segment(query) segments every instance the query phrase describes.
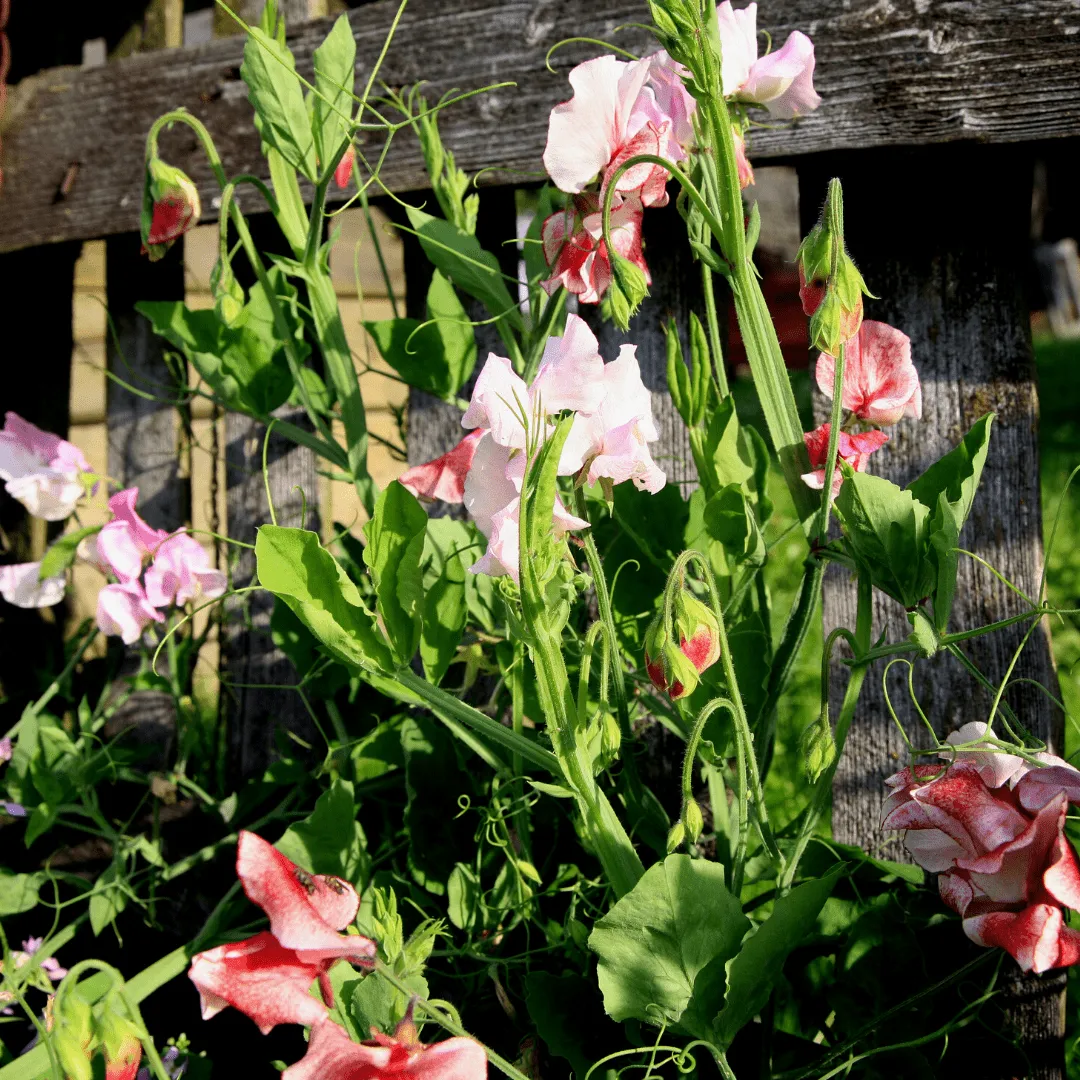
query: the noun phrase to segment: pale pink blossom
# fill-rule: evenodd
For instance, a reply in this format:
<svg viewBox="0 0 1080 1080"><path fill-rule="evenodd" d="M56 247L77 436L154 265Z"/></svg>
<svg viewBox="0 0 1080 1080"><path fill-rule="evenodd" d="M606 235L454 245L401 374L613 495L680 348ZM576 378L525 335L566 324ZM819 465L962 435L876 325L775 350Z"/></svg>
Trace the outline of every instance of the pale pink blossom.
<svg viewBox="0 0 1080 1080"><path fill-rule="evenodd" d="M602 234L602 214L599 196L592 191L570 197L566 208L550 215L542 224L541 237L545 258L552 276L541 283L549 295L562 286L578 297L579 302L597 304L612 282L611 260ZM634 195L613 200L609 223L612 242L616 252L636 265L644 273L647 284L652 281L642 252L642 204Z"/></svg>
<svg viewBox="0 0 1080 1080"><path fill-rule="evenodd" d="M398 478L399 483L418 498L433 499L455 504L463 502L465 479L472 465L478 443L485 433L484 429L478 428L467 435L452 449L434 460L412 467Z"/></svg>
<svg viewBox="0 0 1080 1080"><path fill-rule="evenodd" d="M557 187L569 193L581 193L594 178L601 175L604 187L620 164L639 154L652 154L675 162L686 156L676 136L676 125L683 126L690 107L675 92L673 84L663 75L661 95L678 114L673 118L662 110L650 81L654 64L654 57L627 63L607 54L577 65L568 76L575 95L551 111L543 164ZM660 166L645 162L626 171L615 183L617 192L638 194L644 206L665 205L668 172ZM654 65L663 70L663 60Z"/></svg>
<svg viewBox="0 0 1080 1080"><path fill-rule="evenodd" d="M920 419L922 414L922 398L920 380L911 358L911 342L907 335L885 323L864 319L858 332L845 346L842 405L861 419L877 424L888 425L895 424L905 415ZM822 352L816 364L816 382L827 398L832 398L836 359Z"/></svg>
<svg viewBox="0 0 1080 1080"><path fill-rule="evenodd" d="M1080 910L1080 866L1063 830L1070 793L1060 786L1044 799L1053 786L1036 777L1040 772L1055 773L1057 768L1031 770L1018 780L1015 788L987 786L977 760L962 760L948 766L924 765L904 769L885 781L891 792L883 808L882 828L905 830L905 845L921 867L938 875L939 890L944 901L962 917L965 933L979 945L1003 947L1027 971L1041 972L1080 961L1080 934L1064 925L1063 907ZM1037 809L1028 809L1023 794L1028 788L1038 788Z"/></svg>
<svg viewBox="0 0 1080 1080"><path fill-rule="evenodd" d="M13 744L10 737L6 736L0 740L0 764L6 763L12 759L13 753Z"/></svg>
<svg viewBox="0 0 1080 1080"><path fill-rule="evenodd" d="M371 1042L354 1043L343 1028L329 1019L323 1020L313 1028L305 1057L282 1073L282 1080L487 1080L487 1058L483 1046L469 1037L456 1037L428 1045L420 1043L411 1015L397 1027L393 1037L374 1031Z"/></svg>
<svg viewBox="0 0 1080 1080"><path fill-rule="evenodd" d="M68 971L60 965L56 958L50 956L41 960L39 964L40 969L55 983L60 981L67 975ZM35 955L44 943L44 939L40 937L32 937L23 941L23 949L28 958Z"/></svg>
<svg viewBox="0 0 1080 1080"><path fill-rule="evenodd" d="M1030 779L1023 789L1022 802L1026 810L1040 809L1043 803L1039 802L1047 790L1066 790L1070 801L1080 803L1080 772L1065 760L1057 756L1044 752L1034 754L1035 762L999 749L984 739L988 725L981 721L971 721L946 737L946 743L955 748L940 755L946 761L956 760L970 762L976 767L985 783L992 788L1006 785L1014 789L1021 779L1030 775Z"/></svg>
<svg viewBox="0 0 1080 1080"><path fill-rule="evenodd" d="M64 573L40 580L41 561L0 566L0 593L7 602L21 608L28 609L49 607L60 603L64 597L66 586L66 579Z"/></svg>
<svg viewBox="0 0 1080 1080"><path fill-rule="evenodd" d="M72 513L85 492L81 474L90 472L90 467L83 455L73 444L41 429L10 411L6 413L4 427L0 434L0 475L9 494L25 506L32 515L50 521L64 520Z"/></svg>
<svg viewBox="0 0 1080 1080"><path fill-rule="evenodd" d="M725 0L716 8L722 55L721 62L722 89L725 96L765 106L773 117L789 119L806 114L819 106L821 100L813 88L813 76L815 65L814 45L806 35L798 31L792 32L782 47L759 58L756 20L758 4L752 3L742 9L734 9L730 0Z"/></svg>
<svg viewBox="0 0 1080 1080"><path fill-rule="evenodd" d="M157 550L169 535L165 530L155 529L148 525L136 511L135 504L138 497L138 488L130 488L118 492L109 499L109 507L113 514L113 519L103 527L97 538L98 559L122 582L132 581L139 578L145 563L152 559Z"/></svg>
<svg viewBox="0 0 1080 1080"><path fill-rule="evenodd" d="M841 431L839 435L837 463L833 480L833 496L838 495L843 479L838 462L845 461L857 472L865 472L870 454L888 442L888 435L876 430L863 433L851 434ZM812 469L809 473L803 474L801 478L809 487L820 490L824 488L830 430L830 423L826 423L803 436Z"/></svg>
<svg viewBox="0 0 1080 1080"><path fill-rule="evenodd" d="M96 624L105 635L120 636L125 644L133 644L139 640L143 632L153 622L164 622L164 617L148 600L141 584L136 579L104 586L98 593L96 613Z"/></svg>
<svg viewBox="0 0 1080 1080"><path fill-rule="evenodd" d="M198 541L184 531L169 536L158 545L151 564L145 575L145 588L148 601L157 608L184 604L197 599L211 600L221 596L228 586L225 574L213 567L210 554Z"/></svg>
<svg viewBox="0 0 1080 1080"><path fill-rule="evenodd" d="M755 183L753 168L747 155L745 140L738 128L733 127L733 133L735 149L736 166L740 187L743 189Z"/></svg>
<svg viewBox="0 0 1080 1080"><path fill-rule="evenodd" d="M683 79L691 74L684 66L673 60L664 49L643 58L649 65L648 86L651 90L660 116L671 121L673 137L684 151L693 145L695 138L693 119L698 103L687 90Z"/></svg>

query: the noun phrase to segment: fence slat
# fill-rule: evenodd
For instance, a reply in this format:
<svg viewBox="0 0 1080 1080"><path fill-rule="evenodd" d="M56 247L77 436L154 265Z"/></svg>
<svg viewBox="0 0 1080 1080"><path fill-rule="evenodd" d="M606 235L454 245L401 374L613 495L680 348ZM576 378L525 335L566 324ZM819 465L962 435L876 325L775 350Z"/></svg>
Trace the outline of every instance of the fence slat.
<svg viewBox="0 0 1080 1080"><path fill-rule="evenodd" d="M1080 7L1072 0L987 0L937 4L919 0L788 0L761 6L761 26L779 40L794 28L811 33L817 49L815 83L824 101L819 111L794 126L754 131L752 150L758 158L841 149L964 141L1015 142L1080 134ZM133 57L102 70L52 70L19 87L11 101L12 130L5 137L4 215L0 219L0 251L68 238L98 237L131 229L138 209L145 133L154 119L167 110L184 105L208 124L231 172L266 173L239 70L243 42L233 37L162 57ZM546 49L568 36L611 37L616 27L646 20L646 6L638 0L611 0L587 6L529 0L418 0L408 6L380 77L394 87L426 79L430 101L453 88L468 90L511 78L518 84L457 104L443 115L445 137L460 166L492 185L539 173L550 107L567 97L566 72L572 64L598 52L596 46L576 45L555 52L552 73L544 65ZM366 78L398 5L387 0L358 8L349 15L358 44L358 72ZM381 177L395 192L427 187L416 141L398 137L391 148ZM208 215L217 192L196 139L179 131L163 142L163 150L199 182ZM291 39L302 72L310 72L311 54L330 24L318 21L299 28ZM52 204L53 193L74 160L82 163L76 185L63 205ZM619 46L642 53L656 47L644 32L629 28L616 35ZM101 118L109 119L109 138L101 137Z"/></svg>
<svg viewBox="0 0 1080 1080"><path fill-rule="evenodd" d="M844 180L848 244L877 300L867 300L867 316L888 322L908 334L924 391L924 419L901 421L887 447L872 459L871 470L905 485L951 447L981 414L997 413L982 482L960 544L985 559L1031 597L1038 593L1043 565L1037 438L1037 395L1023 277L1027 266L1032 163L1025 153L966 148L961 152L924 151L836 156L800 164L800 195L806 231L822 201L828 176ZM886 707L880 662L869 675L834 786L833 830L837 840L906 859L897 837L885 840L879 828L884 778L907 762L907 751ZM1010 1016L1033 1063L1032 1080L1047 1080L1061 1076L1063 1021L1060 994L1065 982L1057 975L1024 978L1012 967ZM914 683L920 705L941 734L988 715L990 699L950 656L918 663ZM1024 603L985 568L962 556L951 629L978 627L1024 610ZM1030 685L1020 685L1005 697L1029 730L1060 752L1063 744L1063 719L1047 698ZM1002 679L1027 627L1019 625L969 642L966 652L995 684ZM1012 679L1032 678L1058 693L1046 625L1038 627L1021 656ZM824 627L855 626L855 589L848 576L834 568L826 578ZM914 745L924 745L926 737L906 691L906 669L898 666L889 674L889 698ZM900 606L875 594L873 637L885 630L889 641L903 640L911 630ZM847 671L836 658L829 672L835 714ZM824 401L815 391L819 421L826 418Z"/></svg>

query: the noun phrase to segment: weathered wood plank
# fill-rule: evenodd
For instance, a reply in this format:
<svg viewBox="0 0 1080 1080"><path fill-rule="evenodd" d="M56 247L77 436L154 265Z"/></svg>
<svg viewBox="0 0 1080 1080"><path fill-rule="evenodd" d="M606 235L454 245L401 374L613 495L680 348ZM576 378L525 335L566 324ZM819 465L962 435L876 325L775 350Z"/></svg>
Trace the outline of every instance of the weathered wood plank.
<svg viewBox="0 0 1080 1080"><path fill-rule="evenodd" d="M933 151L833 156L799 166L805 232L820 205L829 175L844 179L847 242L877 300L867 301L867 313L908 333L924 389L923 421L904 419L892 432L891 442L873 458L870 470L905 485L954 445L979 415L996 413L982 483L960 541L1030 596L1038 595L1043 566L1037 436L1038 406L1024 280L1027 257L1032 164L1030 155L991 148L966 153ZM906 745L887 708L880 661L870 672L834 783L833 832L837 840L907 861L899 836L882 834L879 825L885 778L907 762ZM1009 1017L1032 1063L1028 1080L1053 1080L1062 1076L1062 978L1025 976L1011 966L1006 981ZM952 657L943 655L915 664L914 690L922 709L941 736L972 720L986 720L991 700ZM961 555L951 630L974 628L1025 611L1024 603L985 567ZM1025 726L1059 753L1063 745L1063 717L1047 697L1030 684L1013 686L1005 696ZM965 643L965 652L996 685L1003 679L1027 626L1018 625ZM1056 675L1045 625L1038 627L1020 657L1011 678L1035 680L1057 695ZM855 625L855 590L849 575L834 569L825 577L824 628ZM907 690L907 669L899 665L888 674L888 697L913 744L923 747L927 737ZM875 595L873 636L900 641L911 632L903 609L880 593ZM837 654L829 671L835 717L848 673ZM815 392L818 420L826 418L826 402ZM903 209L883 216L882 206Z"/></svg>
<svg viewBox="0 0 1080 1080"><path fill-rule="evenodd" d="M792 128L755 132L753 150L759 159L839 149L976 140L1003 143L1080 134L1080 6L1073 0L973 0L788 0L762 6L759 24L779 40L796 27L814 36L818 60L816 83L825 102L819 111ZM167 56L133 57L103 69L54 69L21 84L9 103L5 146L6 185L0 204L0 250L129 230L137 220L145 133L155 116L184 105L208 124L231 172L263 172L239 67L243 42L228 38ZM570 46L554 56L555 74L544 70L544 56L550 45L574 35L609 38L617 26L646 18L640 0L611 0L585 7L558 0L417 0L407 9L381 75L390 86L429 80L431 100L450 88L471 89L509 78L519 83L457 105L445 115L444 131L460 165L471 172L486 169L487 184L540 175L548 111L567 95L566 70L597 50L591 46ZM384 0L351 12L361 75L368 74L397 4ZM415 190L426 185L416 141L405 134L394 140L382 176L394 191ZM198 180L208 215L215 192L194 136L180 131L163 142L164 151ZM291 39L302 71L310 71L312 51L330 24L317 21L301 27ZM74 160L80 162L78 181L67 200L52 203L57 186ZM617 41L633 51L652 47L642 30L625 30Z"/></svg>

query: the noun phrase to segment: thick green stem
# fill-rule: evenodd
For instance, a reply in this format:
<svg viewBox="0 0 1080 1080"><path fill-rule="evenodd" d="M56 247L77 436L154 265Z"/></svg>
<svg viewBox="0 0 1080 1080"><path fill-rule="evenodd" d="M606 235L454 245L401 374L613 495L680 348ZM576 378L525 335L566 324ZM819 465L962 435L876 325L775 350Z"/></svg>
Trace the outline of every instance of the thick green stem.
<svg viewBox="0 0 1080 1080"><path fill-rule="evenodd" d="M702 283L710 345L713 359L714 374L718 391L721 398L727 397L729 388L722 349L712 270L702 262L701 267Z"/></svg>

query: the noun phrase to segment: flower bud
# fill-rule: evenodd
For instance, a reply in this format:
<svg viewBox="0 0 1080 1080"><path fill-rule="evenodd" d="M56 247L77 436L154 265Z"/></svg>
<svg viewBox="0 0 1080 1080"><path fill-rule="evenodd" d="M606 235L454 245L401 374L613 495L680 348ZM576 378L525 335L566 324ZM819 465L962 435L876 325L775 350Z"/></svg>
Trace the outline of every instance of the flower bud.
<svg viewBox="0 0 1080 1080"><path fill-rule="evenodd" d="M153 262L162 258L175 241L198 223L201 213L200 199L195 185L183 171L154 157L147 164L141 221L143 249Z"/></svg>
<svg viewBox="0 0 1080 1080"><path fill-rule="evenodd" d="M678 634L682 652L692 663L699 674L716 663L720 657L719 626L715 613L706 605L683 588L676 593L673 613L675 628Z"/></svg>
<svg viewBox="0 0 1080 1080"><path fill-rule="evenodd" d="M667 853L671 854L677 851L685 841L686 837L686 830L682 821L678 821L670 830L667 839Z"/></svg>
<svg viewBox="0 0 1080 1080"><path fill-rule="evenodd" d="M348 187L352 179L353 167L356 157L356 147L351 143L335 169L334 177L335 183L339 189L344 190Z"/></svg>
<svg viewBox="0 0 1080 1080"><path fill-rule="evenodd" d="M804 760L807 777L811 783L816 783L820 777L832 764L836 755L835 743L829 717L829 711L826 703L819 715L805 730L800 739L800 747Z"/></svg>
<svg viewBox="0 0 1080 1080"><path fill-rule="evenodd" d="M698 683L698 670L682 650L671 639L664 629L662 613L653 620L645 635L645 660L646 670L655 687L668 694L671 700L676 700L693 692Z"/></svg>
<svg viewBox="0 0 1080 1080"><path fill-rule="evenodd" d="M98 1033L106 1066L106 1080L134 1080L142 1057L142 1046L136 1026L121 1013L122 1005L107 1001L98 1022Z"/></svg>
<svg viewBox="0 0 1080 1080"><path fill-rule="evenodd" d="M648 295L648 280L643 272L635 263L616 252L611 252L612 283L606 296L612 318L618 328L624 331L628 329L630 318L635 314L644 298Z"/></svg>
<svg viewBox="0 0 1080 1080"><path fill-rule="evenodd" d="M682 817L682 823L685 828L687 837L691 843L695 843L701 835L704 827L703 815L700 807L695 800L689 799L684 807Z"/></svg>
<svg viewBox="0 0 1080 1080"><path fill-rule="evenodd" d="M56 1027L52 1034L53 1046L64 1074L70 1080L92 1080L92 1069L90 1059L94 1041L92 1012L90 1006L75 994L69 993L63 1003L63 1013L55 1017Z"/></svg>
<svg viewBox="0 0 1080 1080"><path fill-rule="evenodd" d="M215 265L211 273L210 284L213 297L215 310L223 323L230 328L235 328L238 324L245 305L245 297L243 289L237 280L228 262L219 260Z"/></svg>

